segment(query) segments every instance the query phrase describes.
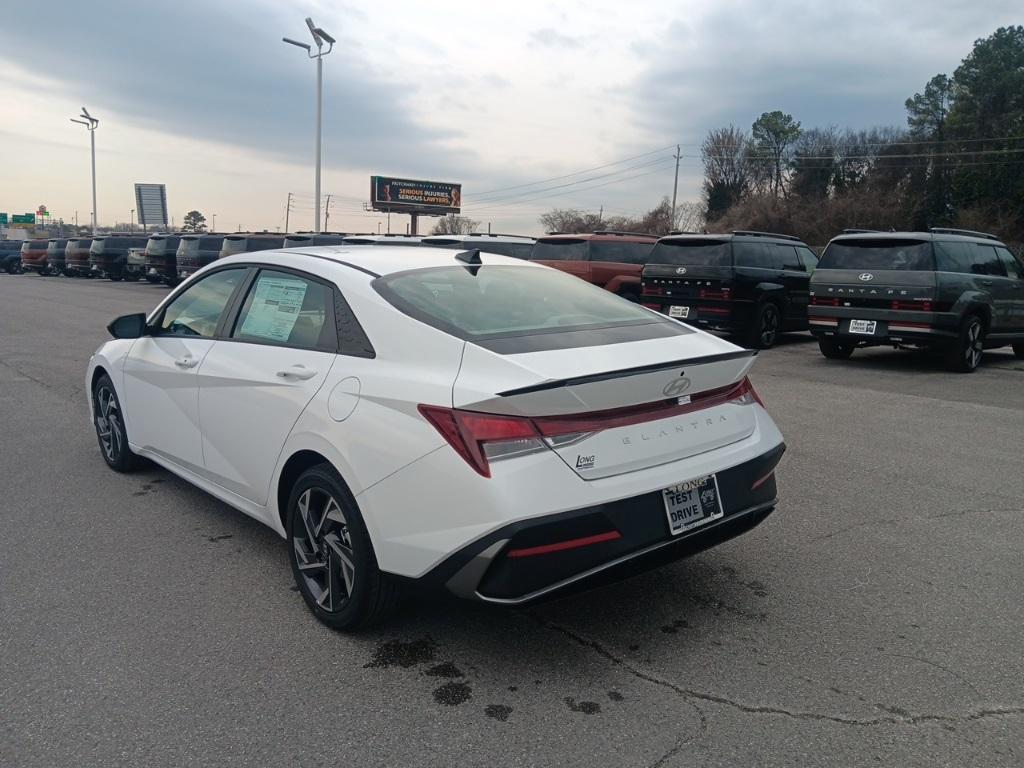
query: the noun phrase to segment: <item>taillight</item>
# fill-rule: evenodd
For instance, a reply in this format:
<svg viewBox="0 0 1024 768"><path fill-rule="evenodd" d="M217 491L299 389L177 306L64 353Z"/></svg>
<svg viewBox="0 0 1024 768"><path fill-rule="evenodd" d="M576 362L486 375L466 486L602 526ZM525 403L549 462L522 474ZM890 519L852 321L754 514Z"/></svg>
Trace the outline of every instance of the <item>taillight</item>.
<svg viewBox="0 0 1024 768"><path fill-rule="evenodd" d="M830 306L834 307L839 306L839 299L834 297L822 297L812 296L810 300L810 304L816 306Z"/></svg>
<svg viewBox="0 0 1024 768"><path fill-rule="evenodd" d="M731 290L728 288L723 288L719 290L703 289L699 290L699 298L703 299L720 300L725 300L727 301L731 299Z"/></svg>
<svg viewBox="0 0 1024 768"><path fill-rule="evenodd" d="M741 405L758 404L766 406L747 377L740 382L687 396L635 406L588 413L559 416L525 417L491 414L422 404L417 407L420 412L471 467L484 477L490 477L489 461L525 455L577 441L600 431L668 418L729 403Z"/></svg>
<svg viewBox="0 0 1024 768"><path fill-rule="evenodd" d="M657 296L665 294L665 289L660 287L651 285L643 284L641 290L641 295Z"/></svg>
<svg viewBox="0 0 1024 768"><path fill-rule="evenodd" d="M931 300L917 299L911 300L893 300L891 303L891 310L898 310L921 311L930 312L933 310L933 305Z"/></svg>

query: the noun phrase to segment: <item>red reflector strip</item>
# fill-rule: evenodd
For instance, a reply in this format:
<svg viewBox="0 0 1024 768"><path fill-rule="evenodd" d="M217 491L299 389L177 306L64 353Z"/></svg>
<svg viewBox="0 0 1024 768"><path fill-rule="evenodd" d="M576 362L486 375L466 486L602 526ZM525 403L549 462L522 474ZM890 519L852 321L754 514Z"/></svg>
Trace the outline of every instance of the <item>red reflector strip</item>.
<svg viewBox="0 0 1024 768"><path fill-rule="evenodd" d="M772 471L762 477L754 482L751 487L751 490L755 490L769 480L774 474L774 467Z"/></svg>
<svg viewBox="0 0 1024 768"><path fill-rule="evenodd" d="M701 305L698 311L702 314L708 314L727 315L731 312L728 308L709 307Z"/></svg>
<svg viewBox="0 0 1024 768"><path fill-rule="evenodd" d="M814 316L809 316L809 322L812 323L821 324L836 325L838 324L838 320L834 318L829 318Z"/></svg>
<svg viewBox="0 0 1024 768"><path fill-rule="evenodd" d="M932 330L932 326L927 323L918 323L901 321L897 323L893 322L889 322L889 330L898 330L902 329L907 330Z"/></svg>
<svg viewBox="0 0 1024 768"><path fill-rule="evenodd" d="M590 536L567 540L560 542L532 547L508 550L506 556L512 558L535 556L578 548L622 538L621 532L615 530Z"/></svg>

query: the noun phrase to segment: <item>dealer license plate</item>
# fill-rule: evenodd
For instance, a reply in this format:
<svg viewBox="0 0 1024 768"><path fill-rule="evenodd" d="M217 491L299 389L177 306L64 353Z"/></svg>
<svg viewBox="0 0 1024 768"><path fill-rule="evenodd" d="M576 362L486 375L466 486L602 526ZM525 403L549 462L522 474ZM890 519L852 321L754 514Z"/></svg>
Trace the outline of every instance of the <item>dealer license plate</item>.
<svg viewBox="0 0 1024 768"><path fill-rule="evenodd" d="M859 320L850 320L849 333L854 334L869 335L873 335L876 333L877 321Z"/></svg>
<svg viewBox="0 0 1024 768"><path fill-rule="evenodd" d="M723 516L717 481L714 475L707 475L664 489L663 496L671 535L677 535L698 527Z"/></svg>
<svg viewBox="0 0 1024 768"><path fill-rule="evenodd" d="M684 319L689 317L690 307L688 306L674 305L669 307L669 317L674 318L682 318Z"/></svg>

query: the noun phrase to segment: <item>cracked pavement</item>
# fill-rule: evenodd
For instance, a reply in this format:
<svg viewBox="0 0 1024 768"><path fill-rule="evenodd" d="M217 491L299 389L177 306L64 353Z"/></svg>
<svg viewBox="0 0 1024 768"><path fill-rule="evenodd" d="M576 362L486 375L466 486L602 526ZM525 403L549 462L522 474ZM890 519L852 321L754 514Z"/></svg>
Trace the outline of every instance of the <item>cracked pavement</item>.
<svg viewBox="0 0 1024 768"><path fill-rule="evenodd" d="M760 356L753 377L790 446L779 471L780 507L760 528L711 551L620 583L516 612L476 606L439 596L419 599L389 626L357 636L338 635L314 623L294 591L282 541L275 534L159 469L118 477L103 466L88 422L81 384L86 358L106 336L105 325L114 315L151 308L165 293L154 286L2 275L0 279L0 420L5 461L0 490L0 766L178 765L645 766L1007 766L1024 764L1024 602L1020 590L1024 544L1024 363L1003 350L991 352L974 376L949 375L927 357L883 349L856 353L850 362L825 361L807 335L797 334Z"/></svg>

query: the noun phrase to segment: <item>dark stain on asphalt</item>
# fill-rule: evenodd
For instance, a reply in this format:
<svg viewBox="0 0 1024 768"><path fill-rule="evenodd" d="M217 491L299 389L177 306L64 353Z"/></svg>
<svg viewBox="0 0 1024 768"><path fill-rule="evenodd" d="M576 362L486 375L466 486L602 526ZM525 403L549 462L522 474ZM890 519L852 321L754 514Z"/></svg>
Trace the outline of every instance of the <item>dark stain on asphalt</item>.
<svg viewBox="0 0 1024 768"><path fill-rule="evenodd" d="M222 540L229 539L234 536L230 534L222 534L224 535L219 535L207 537L207 540L213 543L215 543Z"/></svg>
<svg viewBox="0 0 1024 768"><path fill-rule="evenodd" d="M676 634L679 629L689 627L688 622L684 620L676 619L671 624L660 627L662 632L668 634Z"/></svg>
<svg viewBox="0 0 1024 768"><path fill-rule="evenodd" d="M754 594L760 597L766 597L768 594L765 586L762 582L754 580L743 584L745 586L755 593Z"/></svg>
<svg viewBox="0 0 1024 768"><path fill-rule="evenodd" d="M497 704L492 704L485 707L484 711L487 716L502 722L507 721L513 709L505 705Z"/></svg>
<svg viewBox="0 0 1024 768"><path fill-rule="evenodd" d="M436 665L427 670L426 674L430 676L446 678L453 678L464 677L462 671L451 662L447 661Z"/></svg>
<svg viewBox="0 0 1024 768"><path fill-rule="evenodd" d="M597 702L583 701L577 702L573 697L566 697L564 700L569 709L574 712L581 712L588 715L599 713L601 711L600 706Z"/></svg>
<svg viewBox="0 0 1024 768"><path fill-rule="evenodd" d="M627 647L631 651L638 651L640 646L637 644L632 644Z"/></svg>
<svg viewBox="0 0 1024 768"><path fill-rule="evenodd" d="M608 691L608 696L610 700L615 701L621 701L625 698L620 692L612 690L614 691Z"/></svg>
<svg viewBox="0 0 1024 768"><path fill-rule="evenodd" d="M435 643L428 638L409 641L391 640L380 643L375 651L373 659L364 666L368 668L387 668L396 666L407 668L433 661L435 657L436 649Z"/></svg>
<svg viewBox="0 0 1024 768"><path fill-rule="evenodd" d="M512 685L514 686L509 686L508 689L511 692L515 692L518 690L518 686L516 686Z"/></svg>
<svg viewBox="0 0 1024 768"><path fill-rule="evenodd" d="M463 682L456 682L452 681L445 684L434 691L432 696L437 703L447 706L457 706L468 701L471 697L472 690L468 684Z"/></svg>

